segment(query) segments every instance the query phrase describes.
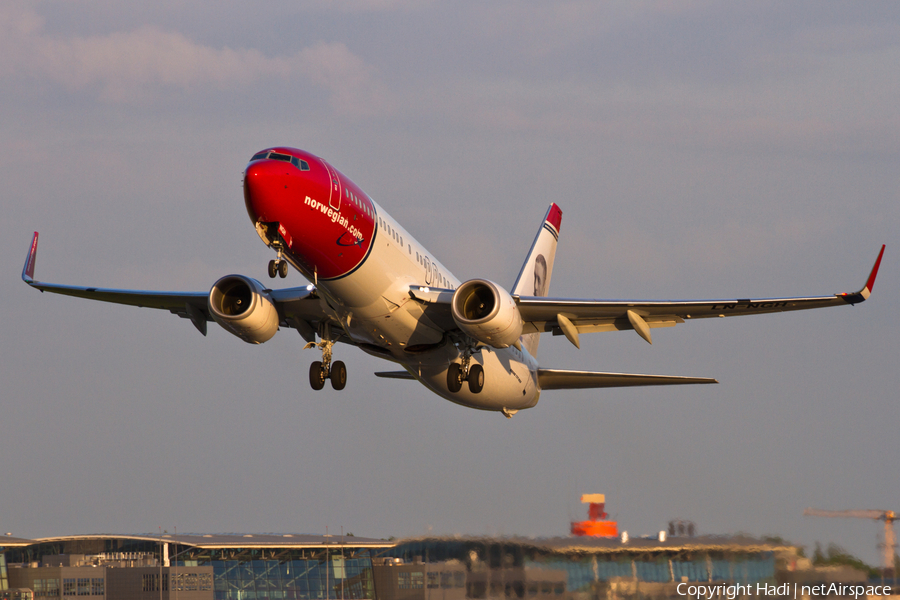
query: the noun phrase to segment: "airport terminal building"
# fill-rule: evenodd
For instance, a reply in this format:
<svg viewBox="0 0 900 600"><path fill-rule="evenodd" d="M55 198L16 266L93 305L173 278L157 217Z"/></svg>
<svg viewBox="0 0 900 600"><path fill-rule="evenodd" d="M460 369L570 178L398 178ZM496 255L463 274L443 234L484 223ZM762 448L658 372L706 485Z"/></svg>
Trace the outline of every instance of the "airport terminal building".
<svg viewBox="0 0 900 600"><path fill-rule="evenodd" d="M35 598L56 598L78 600L322 600L329 599L408 600L520 599L527 600L588 600L625 597L672 597L679 582L775 582L778 565L796 552L793 547L746 538L699 537L639 538L562 537L552 538L429 537L392 541L366 538L296 534L117 535L105 534L48 538L32 540L0 536L0 590L30 590Z"/></svg>

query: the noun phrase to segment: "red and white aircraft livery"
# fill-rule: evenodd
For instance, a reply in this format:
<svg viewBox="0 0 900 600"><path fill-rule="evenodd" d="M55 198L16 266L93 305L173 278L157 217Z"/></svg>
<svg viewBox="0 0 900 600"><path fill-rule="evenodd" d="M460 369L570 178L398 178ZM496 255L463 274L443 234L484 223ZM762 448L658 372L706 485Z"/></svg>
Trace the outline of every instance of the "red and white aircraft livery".
<svg viewBox="0 0 900 600"><path fill-rule="evenodd" d="M190 320L204 336L211 320L250 344L267 342L281 328L295 328L311 348L319 347L323 359L310 364L310 384L320 390L329 378L334 389L344 389L347 376L345 364L331 359L333 344L342 342L398 364L403 370L375 373L380 377L416 380L443 398L467 407L500 412L509 417L522 409L535 406L543 390L650 385L716 383L715 379L548 369L540 368L536 357L541 332L563 335L577 347L582 333L631 329L650 343L652 328L675 326L689 319L770 313L859 303L869 298L884 249L883 245L865 286L857 293L812 297L674 301L598 300L547 298L563 213L555 203L550 205L511 289L481 278L461 282L358 186L324 160L305 151L278 146L255 153L246 168L243 183L245 206L260 238L278 254L269 264L269 277L286 276L290 264L313 284L276 290L244 275L229 275L217 280L208 293L137 291L47 284L34 279L38 232L34 237L21 277L31 286L43 291L136 306L164 309Z"/></svg>

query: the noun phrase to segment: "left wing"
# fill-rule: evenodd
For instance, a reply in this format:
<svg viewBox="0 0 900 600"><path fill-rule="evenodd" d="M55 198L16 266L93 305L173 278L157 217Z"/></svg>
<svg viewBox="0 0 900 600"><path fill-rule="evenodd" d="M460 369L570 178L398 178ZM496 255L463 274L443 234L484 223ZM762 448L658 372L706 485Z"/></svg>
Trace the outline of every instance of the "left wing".
<svg viewBox="0 0 900 600"><path fill-rule="evenodd" d="M578 389L662 385L696 384L719 383L716 379L709 378L674 376L578 371L551 369L537 369L539 387L543 390L564 389Z"/></svg>
<svg viewBox="0 0 900 600"><path fill-rule="evenodd" d="M650 328L671 327L690 319L772 313L861 303L870 297L885 248L883 244L865 286L857 292L820 296L753 299L649 301L643 300L604 300L551 298L513 295L524 324L523 333L551 332L555 335L564 335L575 345L580 347L579 334L584 333L634 329L645 341L651 342ZM454 291L420 286L410 286L410 295L421 303L426 316L445 331L457 328L449 311Z"/></svg>
<svg viewBox="0 0 900 600"><path fill-rule="evenodd" d="M203 335L207 335L207 322L213 321L208 304L209 292L177 292L111 289L46 283L34 280L34 275L39 232L35 232L22 273L22 279L30 286L40 291L118 304L166 310L183 318L188 318ZM324 311L313 286L267 290L278 311L283 326L296 328L307 341L314 341L319 323L330 321L330 317Z"/></svg>
<svg viewBox="0 0 900 600"><path fill-rule="evenodd" d="M663 301L554 299L531 297L518 297L516 301L525 324L524 332L539 331L551 331L556 335L563 334L575 345L579 346L578 333L634 329L646 341L651 342L650 328L670 327L690 319L735 316L781 312L861 303L870 297L885 248L883 244L864 288L854 293L844 293L827 296L755 299L700 300Z"/></svg>

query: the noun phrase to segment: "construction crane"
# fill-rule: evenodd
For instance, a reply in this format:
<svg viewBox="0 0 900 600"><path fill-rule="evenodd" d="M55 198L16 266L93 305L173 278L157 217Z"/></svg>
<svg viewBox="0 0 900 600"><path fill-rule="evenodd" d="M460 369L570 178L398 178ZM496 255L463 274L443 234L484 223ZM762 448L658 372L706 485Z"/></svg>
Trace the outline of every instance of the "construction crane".
<svg viewBox="0 0 900 600"><path fill-rule="evenodd" d="M896 546L893 525L894 521L898 518L894 511L884 510L840 510L836 511L807 508L803 514L810 516L864 518L884 521L884 539L883 556L885 577L890 577L893 573L894 549Z"/></svg>

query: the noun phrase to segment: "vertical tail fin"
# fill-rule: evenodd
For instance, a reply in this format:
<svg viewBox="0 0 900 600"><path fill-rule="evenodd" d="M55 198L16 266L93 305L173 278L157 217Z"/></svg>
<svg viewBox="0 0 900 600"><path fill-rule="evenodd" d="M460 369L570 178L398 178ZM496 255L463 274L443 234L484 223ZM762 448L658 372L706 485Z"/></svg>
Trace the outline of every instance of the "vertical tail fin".
<svg viewBox="0 0 900 600"><path fill-rule="evenodd" d="M512 289L513 295L526 296L547 296L549 288L559 235L562 213L559 207L554 203L549 207ZM540 333L531 333L522 335L522 343L532 356L536 356Z"/></svg>

